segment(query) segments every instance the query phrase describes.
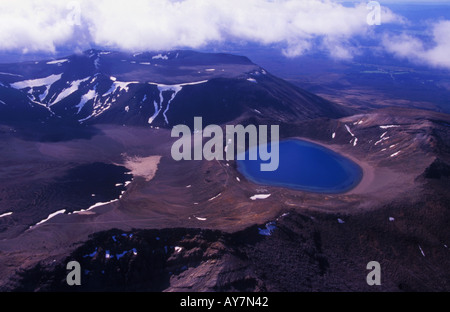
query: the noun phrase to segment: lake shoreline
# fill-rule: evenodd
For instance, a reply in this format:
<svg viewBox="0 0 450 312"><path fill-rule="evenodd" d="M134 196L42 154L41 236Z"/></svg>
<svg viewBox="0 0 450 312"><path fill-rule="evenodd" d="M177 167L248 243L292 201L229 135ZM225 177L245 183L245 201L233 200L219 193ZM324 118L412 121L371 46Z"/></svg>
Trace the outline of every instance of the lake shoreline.
<svg viewBox="0 0 450 312"><path fill-rule="evenodd" d="M360 184L363 178L364 174L363 168L358 163L338 152L322 144L318 144L313 141L295 137L284 139L279 142L279 149L282 154L279 160L281 166L274 171L260 171L259 165L265 162L260 160L256 163L246 158L237 162L237 170L253 183L261 185L285 188L288 189L319 194L327 194L331 195L344 194L354 189ZM248 149L246 153L251 153Z"/></svg>

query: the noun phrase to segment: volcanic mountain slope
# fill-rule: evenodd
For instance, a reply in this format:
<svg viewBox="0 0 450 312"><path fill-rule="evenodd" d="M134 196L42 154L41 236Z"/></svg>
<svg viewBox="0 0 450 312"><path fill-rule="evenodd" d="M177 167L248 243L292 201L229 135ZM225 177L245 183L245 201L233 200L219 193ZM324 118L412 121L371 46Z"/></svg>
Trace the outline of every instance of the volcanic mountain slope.
<svg viewBox="0 0 450 312"><path fill-rule="evenodd" d="M52 61L1 66L0 109L17 122L0 127L0 216L0 290L194 290L248 290L252 291L343 290L448 290L449 207L450 115L420 110L386 108L353 115L335 105L284 82L242 57L198 53L185 51L131 55L113 52L89 51L83 54ZM231 123L280 124L280 138L303 138L323 145L355 161L364 170L363 181L354 189L344 194L318 194L253 183L240 173L234 161L174 161L170 154L174 139L170 135L170 127L180 122L192 123L193 116L203 116L207 123ZM97 129L80 140L24 140L19 133L20 127L42 122L57 134L66 125L79 132L87 124ZM82 263L84 281L82 288L67 288L65 265L70 259ZM366 282L366 263L379 260L384 271L380 288L370 288ZM135 172L135 164L151 172ZM254 197L261 194L270 195L260 199Z"/></svg>
<svg viewBox="0 0 450 312"><path fill-rule="evenodd" d="M289 122L299 119L322 117L338 118L348 114L348 111L271 75L245 57L223 54L208 54L189 51L174 51L162 53L147 53L130 54L90 50L80 54L57 60L0 65L0 118L4 121L24 121L57 122L87 124L106 123L171 127L180 123L190 125L194 116L202 116L207 124L220 124L230 121L247 112L268 116L273 120Z"/></svg>
<svg viewBox="0 0 450 312"><path fill-rule="evenodd" d="M450 196L448 192L450 160L450 119L449 115L420 110L388 108L338 119L322 118L281 125L282 137L302 137L322 144L352 158L363 167L364 179L355 189L343 194L318 194L253 184L237 171L234 162L193 162L177 163L168 158L164 141L169 141L169 130L110 126L101 125L103 132L92 139L42 144L39 151L31 141L27 156L36 159L38 153L60 151L57 162L51 162L55 169L81 158L86 162L110 159L124 152L149 154L162 153L163 157L154 178L150 182L136 176L119 200L79 214L61 214L40 224L33 223L24 230L20 225L20 210L2 218L0 271L3 277L0 289L24 291L76 290L215 291L407 291L448 291ZM82 287L68 287L65 281L67 261L78 260L83 268ZM382 284L379 288L366 284L367 262L380 261L382 268ZM48 198L41 192L36 199L42 210ZM253 194L272 194L264 200L251 200ZM58 209L55 205L41 219ZM49 184L33 178L33 184ZM31 162L29 172L40 163Z"/></svg>

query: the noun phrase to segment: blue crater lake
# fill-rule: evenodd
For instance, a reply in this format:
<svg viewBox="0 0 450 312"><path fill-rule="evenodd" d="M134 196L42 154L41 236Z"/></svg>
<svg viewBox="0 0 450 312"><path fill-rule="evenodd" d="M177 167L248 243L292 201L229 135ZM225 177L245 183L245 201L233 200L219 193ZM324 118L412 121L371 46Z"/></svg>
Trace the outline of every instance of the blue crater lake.
<svg viewBox="0 0 450 312"><path fill-rule="evenodd" d="M322 193L343 193L350 190L359 184L362 178L362 169L354 162L331 150L319 145L306 141L295 139L290 139L279 142L279 166L277 170L273 171L261 171L260 163L265 163L261 159L253 160L249 159L250 150L245 151L245 160L237 160L237 168L246 178L255 183L264 185L285 187L298 190Z"/></svg>

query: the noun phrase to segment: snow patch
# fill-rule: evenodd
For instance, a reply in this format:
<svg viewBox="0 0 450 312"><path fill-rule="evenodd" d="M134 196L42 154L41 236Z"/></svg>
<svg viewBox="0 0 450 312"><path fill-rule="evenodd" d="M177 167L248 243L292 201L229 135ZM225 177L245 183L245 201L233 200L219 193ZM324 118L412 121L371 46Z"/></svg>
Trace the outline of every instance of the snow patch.
<svg viewBox="0 0 450 312"><path fill-rule="evenodd" d="M418 246L419 248L421 253L423 256L424 258L425 256L425 254L423 250L419 244Z"/></svg>
<svg viewBox="0 0 450 312"><path fill-rule="evenodd" d="M60 64L70 61L67 59L63 59L59 60L56 60L47 62L46 64L49 65Z"/></svg>
<svg viewBox="0 0 450 312"><path fill-rule="evenodd" d="M384 141L389 139L391 137L384 137L382 138L374 144L375 146Z"/></svg>
<svg viewBox="0 0 450 312"><path fill-rule="evenodd" d="M50 105L57 103L73 93L78 90L80 84L88 80L90 77L83 79L72 82L68 88L63 90L58 96ZM45 98L45 97L46 96L42 97Z"/></svg>
<svg viewBox="0 0 450 312"><path fill-rule="evenodd" d="M12 215L14 213L12 212L6 212L8 213L4 213L0 215L0 219L1 218Z"/></svg>
<svg viewBox="0 0 450 312"><path fill-rule="evenodd" d="M155 100L154 103L155 113L149 118L148 123L151 124L152 124L152 123L158 115L161 109L157 107L159 106L158 105Z"/></svg>
<svg viewBox="0 0 450 312"><path fill-rule="evenodd" d="M100 65L100 59L98 56L94 61L94 65L97 70L99 69Z"/></svg>
<svg viewBox="0 0 450 312"><path fill-rule="evenodd" d="M257 194L249 198L252 200L262 199L266 199L270 197L272 195L270 194Z"/></svg>
<svg viewBox="0 0 450 312"><path fill-rule="evenodd" d="M220 197L222 193L220 193L215 196L207 200L210 201L211 201L219 197L219 195Z"/></svg>
<svg viewBox="0 0 450 312"><path fill-rule="evenodd" d="M158 89L160 92L161 103L160 104L162 107L162 93L165 91L173 91L173 93L167 104L167 106L163 113L163 114L166 124L169 124L169 122L166 115L170 108L170 104L175 98L178 93L182 90L182 86L180 85L174 85L170 86L164 85L158 85Z"/></svg>
<svg viewBox="0 0 450 312"><path fill-rule="evenodd" d="M352 137L356 136L351 132L351 131L348 125L345 125L346 130L349 132Z"/></svg>
<svg viewBox="0 0 450 312"><path fill-rule="evenodd" d="M82 214L84 212L89 211L95 208L103 206L117 201L119 200L117 199L106 202L99 202L91 206L87 209L85 210L83 209L78 211L74 211L73 214Z"/></svg>
<svg viewBox="0 0 450 312"><path fill-rule="evenodd" d="M168 60L168 56L166 55L159 54L154 56L153 55L152 59L159 59Z"/></svg>
<svg viewBox="0 0 450 312"><path fill-rule="evenodd" d="M168 85L152 82L148 82L148 84L150 84L158 86L164 86L168 87L175 86L182 86L180 87L191 85L196 85L205 83L209 81L210 80L203 80L201 81L189 82L177 84L175 85Z"/></svg>
<svg viewBox="0 0 450 312"><path fill-rule="evenodd" d="M6 75L20 77L24 77L22 75L14 74L10 73L0 72L0 75Z"/></svg>
<svg viewBox="0 0 450 312"><path fill-rule="evenodd" d="M393 154L389 156L391 157L394 157L398 155L401 151L399 151Z"/></svg>
<svg viewBox="0 0 450 312"><path fill-rule="evenodd" d="M112 78L116 79L114 77L110 77L112 81L113 81L113 83L108 91L102 95L103 97L115 94L117 91L119 92L123 90L125 90L125 92L128 92L129 88L128 85L130 84L137 83L139 82L122 82L115 80L112 79Z"/></svg>
<svg viewBox="0 0 450 312"><path fill-rule="evenodd" d="M80 112L83 108L87 102L95 98L97 94L95 90L89 90L88 93L82 96L81 99L80 103L74 107L78 108L77 114L81 113Z"/></svg>
<svg viewBox="0 0 450 312"><path fill-rule="evenodd" d="M30 229L35 227L46 222L54 217L59 214L62 214L66 212L66 209L62 209L62 210L57 211L51 214L45 219L39 222L33 226L30 226Z"/></svg>
<svg viewBox="0 0 450 312"><path fill-rule="evenodd" d="M32 88L36 87L47 86L47 87L51 85L57 81L61 79L62 74L58 74L60 75L51 75L47 77L29 80L22 81L11 84L11 87L18 89Z"/></svg>
<svg viewBox="0 0 450 312"><path fill-rule="evenodd" d="M381 129L386 129L400 127L400 125L387 125L383 126L380 126Z"/></svg>
<svg viewBox="0 0 450 312"><path fill-rule="evenodd" d="M160 96L159 107L157 102L155 101L154 100L155 113L149 118L148 123L151 124L159 114L162 108L163 103L164 99L163 96L163 92L173 92L173 93L167 104L167 106L163 113L163 114L166 124L170 124L169 123L167 116L167 112L169 111L171 102L175 99L176 95L182 90L183 86L190 85L194 85L204 83L208 81L209 80L205 80L203 81L193 82L189 83L185 83L173 85L168 85L149 82L149 84L156 85L160 93Z"/></svg>

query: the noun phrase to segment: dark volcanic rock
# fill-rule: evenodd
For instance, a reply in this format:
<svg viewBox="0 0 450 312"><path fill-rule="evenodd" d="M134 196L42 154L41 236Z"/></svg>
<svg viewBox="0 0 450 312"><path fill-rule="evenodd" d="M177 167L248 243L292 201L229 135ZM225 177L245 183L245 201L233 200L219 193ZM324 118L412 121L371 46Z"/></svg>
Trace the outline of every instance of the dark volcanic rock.
<svg viewBox="0 0 450 312"><path fill-rule="evenodd" d="M449 263L447 241L449 224L448 195L424 193L422 203L404 203L393 204L377 210L355 215L326 214L314 212L301 214L293 211L284 214L271 223L270 235L262 235L263 225L250 227L242 231L230 234L218 231L195 229L136 230L127 232L115 230L94 234L90 239L60 263L40 263L32 269L21 272L12 290L19 291L210 291L268 291L272 292L339 291L449 291L450 285L446 274ZM68 272L65 268L67 262L77 260L82 268L81 286L67 286L65 279ZM370 287L366 282L367 270L366 265L373 260L381 263L382 285Z"/></svg>
<svg viewBox="0 0 450 312"><path fill-rule="evenodd" d="M223 290L254 291L260 282L248 269L248 265L230 244L230 235L216 231L193 229L167 229L165 230L138 230L131 232L125 232L113 230L96 234L87 242L79 248L62 263L50 270L39 264L31 270L22 272L19 284L14 290L19 291L168 291L218 291ZM67 286L65 262L77 260L81 264L82 272L82 285L75 288Z"/></svg>
<svg viewBox="0 0 450 312"><path fill-rule="evenodd" d="M427 167L423 175L425 178L430 179L437 179L446 178L450 177L450 165L449 165L440 159L438 158L432 162L429 167Z"/></svg>

